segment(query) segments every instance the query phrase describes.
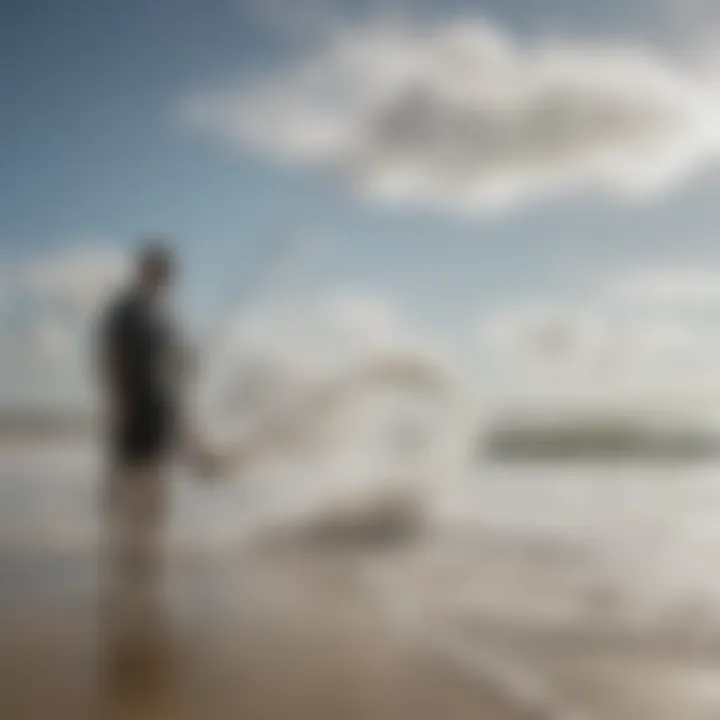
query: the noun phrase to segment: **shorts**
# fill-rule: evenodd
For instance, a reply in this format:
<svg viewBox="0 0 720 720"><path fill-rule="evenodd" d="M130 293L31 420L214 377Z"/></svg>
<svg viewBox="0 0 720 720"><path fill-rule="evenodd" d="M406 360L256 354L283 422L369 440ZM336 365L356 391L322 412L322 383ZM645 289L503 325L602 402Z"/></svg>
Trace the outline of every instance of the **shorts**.
<svg viewBox="0 0 720 720"><path fill-rule="evenodd" d="M132 408L118 424L112 429L111 450L114 461L124 466L137 466L169 459L176 443L176 429L175 414L168 404L157 402L143 402Z"/></svg>

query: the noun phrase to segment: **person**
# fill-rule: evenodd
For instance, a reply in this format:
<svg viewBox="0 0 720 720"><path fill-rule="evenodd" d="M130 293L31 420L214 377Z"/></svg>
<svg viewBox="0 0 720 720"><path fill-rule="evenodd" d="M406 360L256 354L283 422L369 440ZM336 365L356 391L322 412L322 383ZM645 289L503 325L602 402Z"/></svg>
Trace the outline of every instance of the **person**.
<svg viewBox="0 0 720 720"><path fill-rule="evenodd" d="M155 628L160 628L165 619L160 598L163 543L169 502L169 478L174 459L180 452L205 467L210 456L193 438L183 400L183 389L189 368L187 353L182 348L178 331L169 314L170 295L176 276L176 265L171 250L158 242L148 242L139 251L131 284L112 300L101 316L98 329L98 368L107 414L108 469L104 493L104 539L101 560L103 623L110 638L109 663L123 666L128 649L144 647ZM133 644L132 638L143 638L143 645Z"/></svg>

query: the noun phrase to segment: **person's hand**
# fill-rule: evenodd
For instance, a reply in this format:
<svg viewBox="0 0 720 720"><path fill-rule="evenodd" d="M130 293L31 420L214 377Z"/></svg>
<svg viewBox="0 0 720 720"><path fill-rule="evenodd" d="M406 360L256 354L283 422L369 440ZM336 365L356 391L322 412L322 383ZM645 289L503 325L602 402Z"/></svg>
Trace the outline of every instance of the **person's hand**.
<svg viewBox="0 0 720 720"><path fill-rule="evenodd" d="M224 470L224 464L219 453L208 448L203 447L194 449L191 459L191 466L199 478L207 482L214 482L220 479Z"/></svg>

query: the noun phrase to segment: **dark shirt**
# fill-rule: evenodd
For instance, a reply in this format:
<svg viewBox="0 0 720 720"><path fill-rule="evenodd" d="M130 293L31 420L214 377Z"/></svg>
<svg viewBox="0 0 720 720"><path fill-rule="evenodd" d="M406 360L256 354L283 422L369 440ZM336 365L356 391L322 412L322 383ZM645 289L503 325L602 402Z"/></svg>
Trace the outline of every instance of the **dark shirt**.
<svg viewBox="0 0 720 720"><path fill-rule="evenodd" d="M124 404L132 409L158 405L169 407L173 402L174 391L171 368L174 340L174 331L169 321L158 309L154 303L137 292L128 292L119 297L108 309L101 332L110 375L107 379L113 390L121 396Z"/></svg>

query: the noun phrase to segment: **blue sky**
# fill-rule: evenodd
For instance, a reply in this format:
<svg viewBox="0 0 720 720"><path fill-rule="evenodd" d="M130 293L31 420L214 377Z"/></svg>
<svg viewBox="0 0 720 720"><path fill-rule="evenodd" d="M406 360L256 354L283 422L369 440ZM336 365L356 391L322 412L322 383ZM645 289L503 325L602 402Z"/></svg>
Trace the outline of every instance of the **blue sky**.
<svg viewBox="0 0 720 720"><path fill-rule="evenodd" d="M599 3L583 0L406 3L403 7L380 3L295 2L247 0L110 0L104 1L0 0L0 75L2 147L0 158L0 255L11 270L87 246L132 247L139 235L159 233L173 237L186 265L183 307L201 325L242 295L244 282L277 236L290 232L298 237L291 263L293 285L304 292L339 289L393 298L417 323L441 333L465 330L486 313L520 303L588 303L588 290L626 272L652 271L655 265L720 270L718 176L711 159L694 162L691 171L639 202L581 185L515 202L503 211L460 212L426 195L411 202L378 202L349 183L339 182L321 161L288 162L282 153L265 152L262 141L228 142L221 131L188 123L183 109L188 102L218 89L232 95L292 76L295 66L322 53L334 33L389 22L440 29L452 24L488 23L520 46L555 37L580 46L620 44L665 60L680 73L695 72L698 60L686 50L708 42L705 31L712 7L698 0L692 6L667 0Z"/></svg>

